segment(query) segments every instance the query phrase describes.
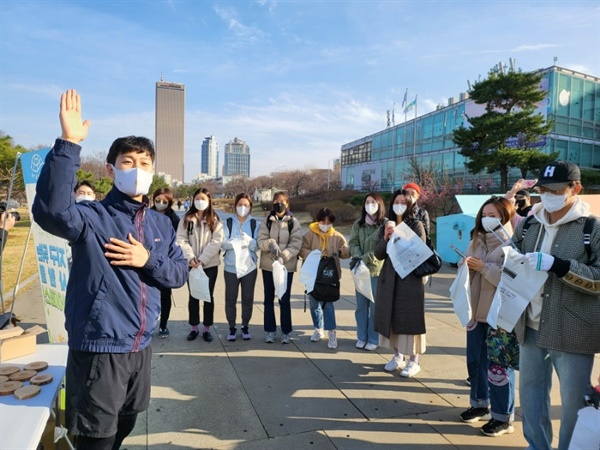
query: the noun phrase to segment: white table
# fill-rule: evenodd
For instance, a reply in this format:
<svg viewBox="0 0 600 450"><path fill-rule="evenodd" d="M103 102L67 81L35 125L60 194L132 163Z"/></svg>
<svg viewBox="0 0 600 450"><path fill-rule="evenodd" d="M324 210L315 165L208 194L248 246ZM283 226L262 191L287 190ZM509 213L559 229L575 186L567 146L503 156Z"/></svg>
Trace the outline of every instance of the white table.
<svg viewBox="0 0 600 450"><path fill-rule="evenodd" d="M1 366L15 365L20 366L37 361L46 361L50 367L41 373L54 375L52 383L41 387L41 393L33 398L25 400L17 400L13 395L7 396L0 396L0 450L17 450L36 449L40 441L64 378L68 352L68 346L63 344L42 344L37 346L37 351L33 354L3 362Z"/></svg>

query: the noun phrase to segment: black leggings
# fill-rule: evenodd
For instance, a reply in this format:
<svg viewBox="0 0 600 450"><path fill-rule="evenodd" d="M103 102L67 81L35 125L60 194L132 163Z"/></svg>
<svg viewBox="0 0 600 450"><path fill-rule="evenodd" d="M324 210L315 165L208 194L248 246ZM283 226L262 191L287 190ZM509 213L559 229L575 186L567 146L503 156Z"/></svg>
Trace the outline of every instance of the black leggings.
<svg viewBox="0 0 600 450"><path fill-rule="evenodd" d="M123 441L131 432L134 429L137 418L137 414L128 415L120 416L119 415L117 431L116 435L104 438L96 438L85 436L77 436L77 450L118 450L120 447Z"/></svg>
<svg viewBox="0 0 600 450"><path fill-rule="evenodd" d="M209 287L211 298L211 302L203 302L203 325L209 327L213 325L214 319L214 291L218 273L218 266L203 269L209 280ZM193 326L199 325L200 321L200 301L190 295L188 303L189 320L189 324ZM189 281L188 283L188 291L189 289Z"/></svg>

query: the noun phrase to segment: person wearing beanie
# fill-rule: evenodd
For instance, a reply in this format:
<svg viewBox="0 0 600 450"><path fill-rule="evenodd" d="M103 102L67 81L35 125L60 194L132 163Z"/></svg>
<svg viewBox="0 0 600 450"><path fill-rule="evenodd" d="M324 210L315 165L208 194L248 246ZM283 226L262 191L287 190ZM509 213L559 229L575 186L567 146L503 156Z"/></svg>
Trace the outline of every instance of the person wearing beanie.
<svg viewBox="0 0 600 450"><path fill-rule="evenodd" d="M527 217L532 208L530 200L530 193L526 190L522 189L515 193L515 204L517 208L517 214L523 217Z"/></svg>
<svg viewBox="0 0 600 450"><path fill-rule="evenodd" d="M402 188L409 193L414 200L415 208L414 213L416 218L422 222L424 226L427 236L431 235L430 234L430 219L427 210L418 206L417 202L421 195L421 188L417 183L413 182L409 182Z"/></svg>

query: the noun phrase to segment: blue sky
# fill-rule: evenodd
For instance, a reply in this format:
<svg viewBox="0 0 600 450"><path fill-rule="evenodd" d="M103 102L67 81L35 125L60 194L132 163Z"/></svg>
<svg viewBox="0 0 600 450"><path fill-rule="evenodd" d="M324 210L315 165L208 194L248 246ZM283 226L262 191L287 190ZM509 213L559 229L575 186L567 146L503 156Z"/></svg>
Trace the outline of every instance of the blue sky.
<svg viewBox="0 0 600 450"><path fill-rule="evenodd" d="M396 102L396 123L404 119L399 106L408 87L410 100L418 93L418 114L423 115L467 88L467 79L474 81L499 62L515 57L517 66L527 71L551 66L555 56L561 66L600 77L600 1L374 1L94 1L0 1L0 129L24 147L51 143L59 135L58 102L61 91L74 87L82 94L84 115L92 121L91 133L83 145L85 154L104 154L117 136L136 134L154 138L155 82L161 79L186 84L186 182L200 171L201 144L204 137L215 134L223 151L225 143L237 136L249 144L252 157L251 177L277 170L325 167L339 155L341 145L386 128L386 112Z"/></svg>

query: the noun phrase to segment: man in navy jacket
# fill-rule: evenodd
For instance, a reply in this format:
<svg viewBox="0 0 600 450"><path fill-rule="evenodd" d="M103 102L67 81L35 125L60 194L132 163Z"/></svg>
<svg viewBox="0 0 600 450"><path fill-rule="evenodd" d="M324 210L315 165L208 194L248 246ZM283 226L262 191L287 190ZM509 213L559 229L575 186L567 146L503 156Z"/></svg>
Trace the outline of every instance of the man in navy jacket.
<svg viewBox="0 0 600 450"><path fill-rule="evenodd" d="M146 195L152 181L155 154L152 142L145 138L131 136L114 140L107 157L107 172L116 184L102 202L75 202L73 192L80 163L80 142L86 138L91 122L82 122L80 97L74 89L61 95L60 116L62 134L47 157L37 183L35 200L32 210L35 221L46 231L68 240L72 247L73 262L66 294L65 315L69 341L69 352L66 375L67 403L67 424L70 432L78 437L78 449L117 449L133 428L138 414L149 407L151 365L151 340L160 310L160 288L179 288L187 281L188 264L176 242L175 234L168 218L149 209Z"/></svg>

